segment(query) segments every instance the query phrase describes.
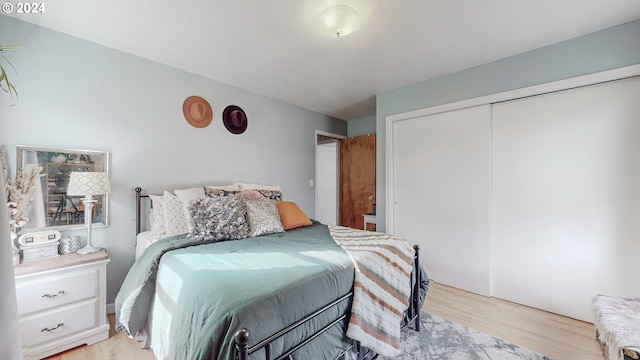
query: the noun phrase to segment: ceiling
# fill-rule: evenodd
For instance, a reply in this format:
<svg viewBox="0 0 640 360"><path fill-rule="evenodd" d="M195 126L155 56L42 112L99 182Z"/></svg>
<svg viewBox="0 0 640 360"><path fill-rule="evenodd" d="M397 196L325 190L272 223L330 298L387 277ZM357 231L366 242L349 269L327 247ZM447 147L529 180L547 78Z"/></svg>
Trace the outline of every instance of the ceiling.
<svg viewBox="0 0 640 360"><path fill-rule="evenodd" d="M384 92L590 33L640 18L640 0L350 0L338 1L316 0L94 0L57 0L45 2L45 14L10 14L16 18L129 53L324 114L346 120L375 115L375 95ZM319 25L318 14L329 4L348 4L360 14L360 28L350 35L338 38L325 32Z"/></svg>

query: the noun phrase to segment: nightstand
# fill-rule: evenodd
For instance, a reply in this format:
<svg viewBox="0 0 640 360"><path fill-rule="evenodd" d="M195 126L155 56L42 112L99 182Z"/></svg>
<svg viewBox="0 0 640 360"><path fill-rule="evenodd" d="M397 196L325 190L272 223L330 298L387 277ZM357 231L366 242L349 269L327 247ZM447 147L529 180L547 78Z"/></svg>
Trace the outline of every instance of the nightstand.
<svg viewBox="0 0 640 360"><path fill-rule="evenodd" d="M40 359L83 344L90 345L108 338L110 328L106 315L106 265L110 260L105 250L87 255L68 254L57 257L21 263L14 268L15 272L16 290L21 337L24 359Z"/></svg>

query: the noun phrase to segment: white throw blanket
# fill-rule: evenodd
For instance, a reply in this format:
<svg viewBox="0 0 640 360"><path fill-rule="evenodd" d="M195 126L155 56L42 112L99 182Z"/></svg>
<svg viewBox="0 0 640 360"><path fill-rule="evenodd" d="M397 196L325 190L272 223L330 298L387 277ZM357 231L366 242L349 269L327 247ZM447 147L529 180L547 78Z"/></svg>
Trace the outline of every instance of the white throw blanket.
<svg viewBox="0 0 640 360"><path fill-rule="evenodd" d="M597 295L593 301L594 312L596 319L595 323L598 334L599 340L607 345L607 360L623 360L623 349L631 349L636 351L640 351L640 297L630 298Z"/></svg>
<svg viewBox="0 0 640 360"><path fill-rule="evenodd" d="M406 240L384 233L365 231L339 226L329 225L329 229L333 239L352 257L355 267L354 292L350 320L346 335L383 356L396 356L400 354L400 332L403 313L408 306L411 289L411 278L414 250Z"/></svg>

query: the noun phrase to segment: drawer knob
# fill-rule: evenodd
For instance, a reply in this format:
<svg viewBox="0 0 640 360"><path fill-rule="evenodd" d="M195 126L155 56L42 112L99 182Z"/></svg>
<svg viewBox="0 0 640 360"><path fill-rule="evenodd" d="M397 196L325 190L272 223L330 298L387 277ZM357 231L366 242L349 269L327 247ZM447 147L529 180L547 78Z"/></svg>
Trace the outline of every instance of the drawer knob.
<svg viewBox="0 0 640 360"><path fill-rule="evenodd" d="M65 291L63 290L60 291L59 290L57 294L45 294L41 296L44 298L54 298L60 295L66 294L65 293Z"/></svg>
<svg viewBox="0 0 640 360"><path fill-rule="evenodd" d="M50 332L55 330L65 325L63 324L65 323L58 323L56 327L52 328L48 328L46 327L42 329L41 328L41 332Z"/></svg>

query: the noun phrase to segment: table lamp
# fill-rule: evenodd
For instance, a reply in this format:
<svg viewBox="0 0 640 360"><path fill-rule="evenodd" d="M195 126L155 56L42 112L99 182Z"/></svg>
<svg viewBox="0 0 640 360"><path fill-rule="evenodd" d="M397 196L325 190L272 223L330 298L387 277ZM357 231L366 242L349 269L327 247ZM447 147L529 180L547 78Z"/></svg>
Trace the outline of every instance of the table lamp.
<svg viewBox="0 0 640 360"><path fill-rule="evenodd" d="M110 193L110 186L107 172L71 172L67 189L67 195L74 196L84 195L83 204L84 202L84 217L87 228L87 245L76 252L79 254L90 254L102 250L102 248L92 246L91 242L92 234L92 222L93 208L96 201L93 197L95 195L104 195Z"/></svg>

